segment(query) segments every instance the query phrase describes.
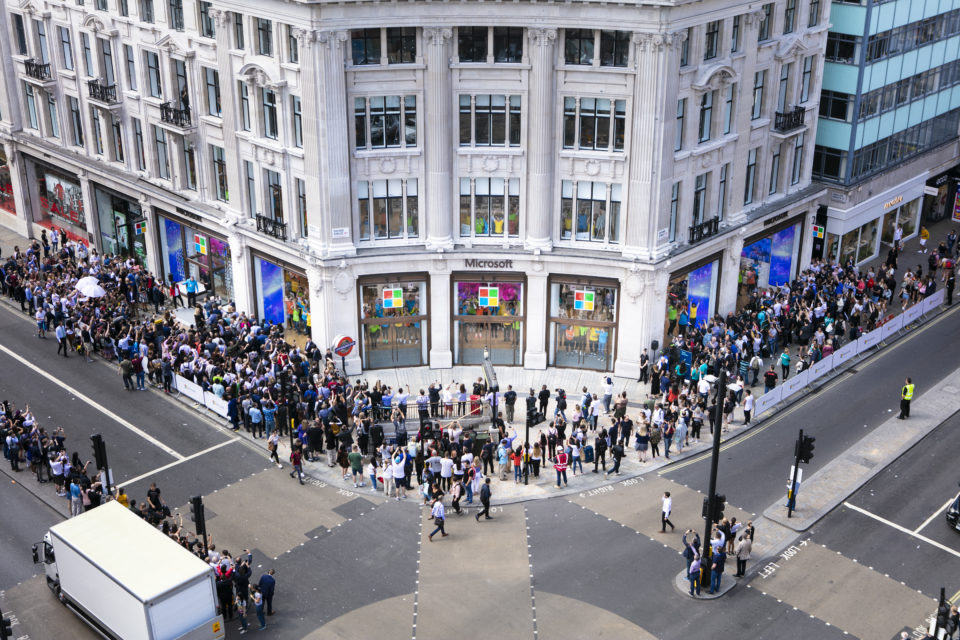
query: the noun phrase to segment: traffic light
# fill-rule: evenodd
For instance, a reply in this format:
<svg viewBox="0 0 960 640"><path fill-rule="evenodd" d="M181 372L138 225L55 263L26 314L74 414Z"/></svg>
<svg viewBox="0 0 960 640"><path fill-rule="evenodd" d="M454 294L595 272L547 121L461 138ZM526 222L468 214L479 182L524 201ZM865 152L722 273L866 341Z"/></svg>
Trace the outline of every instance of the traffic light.
<svg viewBox="0 0 960 640"><path fill-rule="evenodd" d="M941 629L946 630L950 622L949 620L951 607L949 602L945 601L938 606L936 620L937 630Z"/></svg>
<svg viewBox="0 0 960 640"><path fill-rule="evenodd" d="M726 500L725 495L715 494L714 499L714 509L712 521L715 522L719 522L724 518L725 500Z"/></svg>
<svg viewBox="0 0 960 640"><path fill-rule="evenodd" d="M815 438L811 436L803 436L798 442L799 451L797 456L803 463L809 463L813 456Z"/></svg>
<svg viewBox="0 0 960 640"><path fill-rule="evenodd" d="M0 640L7 640L13 638L12 625L12 620L9 618L2 618L2 622L0 622Z"/></svg>
<svg viewBox="0 0 960 640"><path fill-rule="evenodd" d="M527 419L528 425L532 427L545 421L545 417L543 413L537 411L536 406L531 406L533 407L528 407L527 415Z"/></svg>
<svg viewBox="0 0 960 640"><path fill-rule="evenodd" d="M102 470L107 467L105 446L101 434L93 434L91 438L93 448L95 464L98 470Z"/></svg>
<svg viewBox="0 0 960 640"><path fill-rule="evenodd" d="M190 520L196 523L196 528L198 533L205 529L204 509L201 496L195 496L190 499Z"/></svg>
<svg viewBox="0 0 960 640"><path fill-rule="evenodd" d="M706 496L703 497L702 514L702 518L706 520L710 515L710 509L709 498Z"/></svg>

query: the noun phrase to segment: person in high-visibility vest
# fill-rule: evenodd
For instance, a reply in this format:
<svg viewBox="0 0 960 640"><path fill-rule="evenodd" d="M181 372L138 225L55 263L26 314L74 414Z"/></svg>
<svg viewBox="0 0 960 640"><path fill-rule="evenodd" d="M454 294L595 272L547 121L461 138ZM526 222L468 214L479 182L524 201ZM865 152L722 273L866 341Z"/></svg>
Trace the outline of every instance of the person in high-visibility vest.
<svg viewBox="0 0 960 640"><path fill-rule="evenodd" d="M901 391L901 399L900 404L901 410L898 419L904 419L909 417L910 413L910 403L914 395L915 387L910 377L907 377L904 385Z"/></svg>

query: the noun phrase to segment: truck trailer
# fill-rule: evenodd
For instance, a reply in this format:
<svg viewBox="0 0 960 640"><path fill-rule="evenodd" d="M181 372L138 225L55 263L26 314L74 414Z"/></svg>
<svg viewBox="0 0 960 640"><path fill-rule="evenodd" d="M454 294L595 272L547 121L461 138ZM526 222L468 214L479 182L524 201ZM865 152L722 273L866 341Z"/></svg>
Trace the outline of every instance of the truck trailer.
<svg viewBox="0 0 960 640"><path fill-rule="evenodd" d="M223 618L219 613L214 570L203 561L117 502L110 502L53 526L33 548L34 563L43 563L48 585L60 600L103 637L118 640L213 640L225 637Z"/></svg>

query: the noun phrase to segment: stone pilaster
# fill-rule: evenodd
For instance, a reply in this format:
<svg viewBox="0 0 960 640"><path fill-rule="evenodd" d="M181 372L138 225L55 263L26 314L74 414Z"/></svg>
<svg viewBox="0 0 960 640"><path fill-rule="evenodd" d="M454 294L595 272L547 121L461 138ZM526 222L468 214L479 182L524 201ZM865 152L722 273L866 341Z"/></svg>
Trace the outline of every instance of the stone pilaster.
<svg viewBox="0 0 960 640"><path fill-rule="evenodd" d="M553 200L557 187L555 176L556 152L554 136L556 115L555 66L557 30L553 29L537 28L528 30L530 67L529 85L529 98L527 108L527 194L534 194L526 200L526 215L525 248L546 251L552 250L555 214Z"/></svg>
<svg viewBox="0 0 960 640"><path fill-rule="evenodd" d="M244 236L235 228L229 230L228 238L234 288L234 300L238 311L245 311L252 314L256 312L256 305L251 297L254 265L252 265Z"/></svg>
<svg viewBox="0 0 960 640"><path fill-rule="evenodd" d="M324 175L320 162L320 135L321 127L317 110L311 107L321 102L318 89L316 32L302 29L295 29L293 35L298 40L300 56L300 92L303 134L304 171L307 208L307 229L302 230L312 248L317 252L322 254L330 232L321 219L322 204L322 194L321 181L313 178ZM310 232L311 226L319 230L319 234ZM295 207L291 219L297 216ZM349 147L346 152L349 159Z"/></svg>
<svg viewBox="0 0 960 640"><path fill-rule="evenodd" d="M217 56L218 62L217 68L220 82L222 125L224 148L224 159L227 178L228 208L242 215L243 207L244 178L241 168L236 133L239 128L237 120L237 112L234 106L240 103L231 63L232 57L227 53L230 49L230 11L211 8L210 13L215 22L217 47L221 54ZM216 201L216 190L215 177L213 175L207 197L212 201Z"/></svg>
<svg viewBox="0 0 960 640"><path fill-rule="evenodd" d="M323 167L324 182L320 200L320 224L322 235L321 244L328 255L353 255L356 251L353 241L352 206L350 170L350 150L348 134L348 120L346 100L345 63L345 53L349 37L346 31L322 31L318 34L320 65L318 76L323 88L319 93L324 98L316 103L321 106L317 113L324 123L322 129L316 122L310 125L319 129L319 166ZM309 111L310 102L304 101L305 110Z"/></svg>
<svg viewBox="0 0 960 640"><path fill-rule="evenodd" d="M431 27L423 29L426 56L424 125L422 129L424 138L425 172L425 201L427 245L428 249L452 249L454 244L453 231L453 219L455 215L452 198L453 144L452 83L449 67L451 50L452 29ZM431 126L432 123L449 123L444 126Z"/></svg>
<svg viewBox="0 0 960 640"><path fill-rule="evenodd" d="M658 248L666 248L667 240L658 240L656 231L669 225L669 213L661 204L662 186L669 177L663 172L672 165L677 87L676 74L671 56L686 38L686 31L673 34L658 34L638 33L632 38L636 48L635 58L637 67L635 79L630 150L629 180L624 253L642 259L652 259L658 254ZM688 100L686 119L690 119L691 107Z"/></svg>

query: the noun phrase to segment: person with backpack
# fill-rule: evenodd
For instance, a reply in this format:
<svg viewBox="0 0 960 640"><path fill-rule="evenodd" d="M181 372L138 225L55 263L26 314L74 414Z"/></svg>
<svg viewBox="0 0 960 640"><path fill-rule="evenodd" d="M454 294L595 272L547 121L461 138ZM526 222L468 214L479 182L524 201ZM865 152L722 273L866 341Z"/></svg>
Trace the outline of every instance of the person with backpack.
<svg viewBox="0 0 960 640"><path fill-rule="evenodd" d="M555 417L559 414L566 423L567 419L565 412L567 405L566 395L564 389L556 389L556 403L554 417Z"/></svg>
<svg viewBox="0 0 960 640"><path fill-rule="evenodd" d="M665 423L665 427L663 429L664 451L664 455L667 460L669 460L670 449L674 436L676 433L676 429L672 421Z"/></svg>
<svg viewBox="0 0 960 640"><path fill-rule="evenodd" d="M625 454L623 446L618 443L614 443L611 449L611 453L614 465L609 472L605 472L605 478L612 474L619 475L620 473L620 464Z"/></svg>
<svg viewBox="0 0 960 640"><path fill-rule="evenodd" d="M475 514L475 520L479 523L480 516L483 515L485 519L492 519L492 516L489 515L492 492L490 482L490 478L485 478L479 492L480 500L484 508Z"/></svg>
<svg viewBox="0 0 960 640"><path fill-rule="evenodd" d="M593 473L598 473L601 465L606 475L606 462L605 458L607 447L607 440L608 434L606 429L602 429L596 437L594 441L594 466Z"/></svg>

